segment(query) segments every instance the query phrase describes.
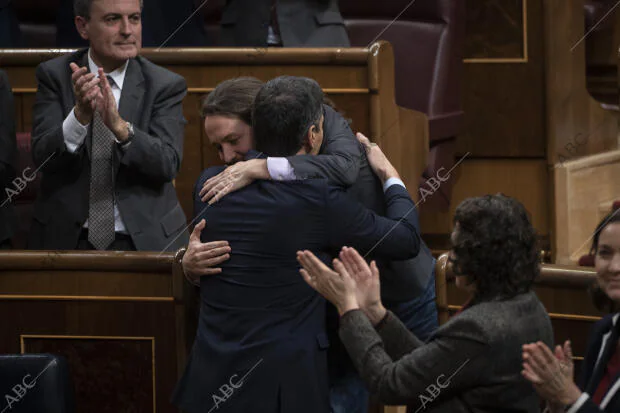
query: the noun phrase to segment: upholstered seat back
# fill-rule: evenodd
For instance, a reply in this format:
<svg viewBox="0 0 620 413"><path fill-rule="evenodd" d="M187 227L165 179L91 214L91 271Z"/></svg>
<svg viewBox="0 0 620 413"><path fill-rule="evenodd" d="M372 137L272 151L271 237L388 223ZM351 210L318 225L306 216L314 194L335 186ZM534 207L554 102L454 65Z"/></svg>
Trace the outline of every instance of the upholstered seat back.
<svg viewBox="0 0 620 413"><path fill-rule="evenodd" d="M71 413L75 412L74 403L74 391L67 364L64 358L49 354L20 354L12 355L0 355L0 387L3 391L3 396L0 400L0 410L8 412L51 413Z"/></svg>

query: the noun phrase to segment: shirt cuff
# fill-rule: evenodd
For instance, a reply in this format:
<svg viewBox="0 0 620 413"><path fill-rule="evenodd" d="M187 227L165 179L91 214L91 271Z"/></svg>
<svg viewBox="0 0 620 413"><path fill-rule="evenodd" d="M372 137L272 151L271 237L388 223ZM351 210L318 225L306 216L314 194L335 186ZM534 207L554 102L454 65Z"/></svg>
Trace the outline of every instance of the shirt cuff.
<svg viewBox="0 0 620 413"><path fill-rule="evenodd" d="M64 140L67 150L72 153L75 153L80 145L83 143L88 131L89 124L83 125L78 121L76 117L73 109L66 118L63 122L62 128Z"/></svg>
<svg viewBox="0 0 620 413"><path fill-rule="evenodd" d="M383 184L383 188L384 194L390 186L395 185L399 185L406 189L406 187L402 180L398 178L394 177L390 177L392 178L387 179L385 183Z"/></svg>
<svg viewBox="0 0 620 413"><path fill-rule="evenodd" d="M269 173L270 177L274 180L284 181L288 181L295 180L296 178L294 171L287 158L281 157L267 157L267 166Z"/></svg>
<svg viewBox="0 0 620 413"><path fill-rule="evenodd" d="M124 150L126 149L131 145L132 141L125 141L123 142L119 140L115 137L114 136L114 141L118 144L120 148Z"/></svg>
<svg viewBox="0 0 620 413"><path fill-rule="evenodd" d="M575 413L579 411L579 410L587 400L589 397L588 393L584 392L570 408L570 409L566 410L567 413Z"/></svg>

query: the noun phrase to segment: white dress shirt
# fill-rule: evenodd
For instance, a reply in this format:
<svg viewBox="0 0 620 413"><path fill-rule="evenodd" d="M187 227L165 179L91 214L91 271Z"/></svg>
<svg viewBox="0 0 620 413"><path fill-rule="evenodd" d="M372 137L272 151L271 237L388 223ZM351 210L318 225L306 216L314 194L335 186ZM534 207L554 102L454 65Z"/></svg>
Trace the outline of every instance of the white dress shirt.
<svg viewBox="0 0 620 413"><path fill-rule="evenodd" d="M82 125L77 119L73 109L63 122L63 134L66 147L69 152L75 153L83 143L88 133L89 125ZM105 75L110 77L115 81L111 85L112 91L118 108L128 64L128 60L124 65L112 72ZM120 214L116 201L114 200L115 231L121 233L127 233L126 228ZM88 56L88 61L90 72L95 74L98 78L98 67L92 59L91 54L89 49ZM84 228L88 228L88 221L85 221ZM117 139L116 143L120 143Z"/></svg>
<svg viewBox="0 0 620 413"><path fill-rule="evenodd" d="M274 180L287 181L296 180L297 178L294 172L294 168L290 164L287 158L283 157L267 157L267 166L270 177ZM383 186L384 194L389 187L396 184L401 186L406 189L403 181L398 178L394 177L387 179Z"/></svg>

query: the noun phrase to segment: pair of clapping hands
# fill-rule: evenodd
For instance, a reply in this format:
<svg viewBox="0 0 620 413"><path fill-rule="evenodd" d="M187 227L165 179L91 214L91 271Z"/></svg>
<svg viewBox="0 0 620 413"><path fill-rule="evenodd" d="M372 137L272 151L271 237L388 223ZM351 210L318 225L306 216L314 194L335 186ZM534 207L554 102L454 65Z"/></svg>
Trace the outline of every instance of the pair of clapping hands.
<svg viewBox="0 0 620 413"><path fill-rule="evenodd" d="M303 267L300 272L307 284L314 289L334 305L341 316L351 310L361 309L375 326L386 316L386 310L381 303L379 273L375 260L369 266L362 256L353 248L343 247L339 254L339 257L333 260L333 270L323 263L311 251L297 251L297 259Z"/></svg>
<svg viewBox="0 0 620 413"><path fill-rule="evenodd" d="M549 413L564 412L566 407L575 403L581 395L581 391L574 382L574 370L573 355L570 341L566 340L563 346L556 345L554 353L544 342L539 342L523 345L522 350L523 367L522 374L526 379L532 383L539 396L548 402L548 409Z"/></svg>
<svg viewBox="0 0 620 413"><path fill-rule="evenodd" d="M89 73L87 67L79 67L76 63L71 63L73 89L76 102L74 109L74 114L78 121L83 125L89 124L92 120L95 111L99 113L104 123L115 135L119 141L124 142L128 137L127 124L121 117L118 111L116 101L110 84L102 68L98 68L98 73Z"/></svg>

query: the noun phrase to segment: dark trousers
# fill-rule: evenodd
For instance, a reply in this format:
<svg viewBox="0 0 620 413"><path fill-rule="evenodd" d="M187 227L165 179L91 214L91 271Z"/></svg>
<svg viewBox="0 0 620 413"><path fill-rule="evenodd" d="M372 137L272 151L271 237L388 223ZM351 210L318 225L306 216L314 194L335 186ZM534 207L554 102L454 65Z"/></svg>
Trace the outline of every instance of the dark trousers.
<svg viewBox="0 0 620 413"><path fill-rule="evenodd" d="M0 241L0 250L11 249L12 249L12 244L10 239L5 239L7 240Z"/></svg>
<svg viewBox="0 0 620 413"><path fill-rule="evenodd" d="M135 246L130 236L126 234L116 233L115 239L106 250L110 251L136 251ZM80 234L76 250L93 250L97 249L88 241L88 229L83 229Z"/></svg>

